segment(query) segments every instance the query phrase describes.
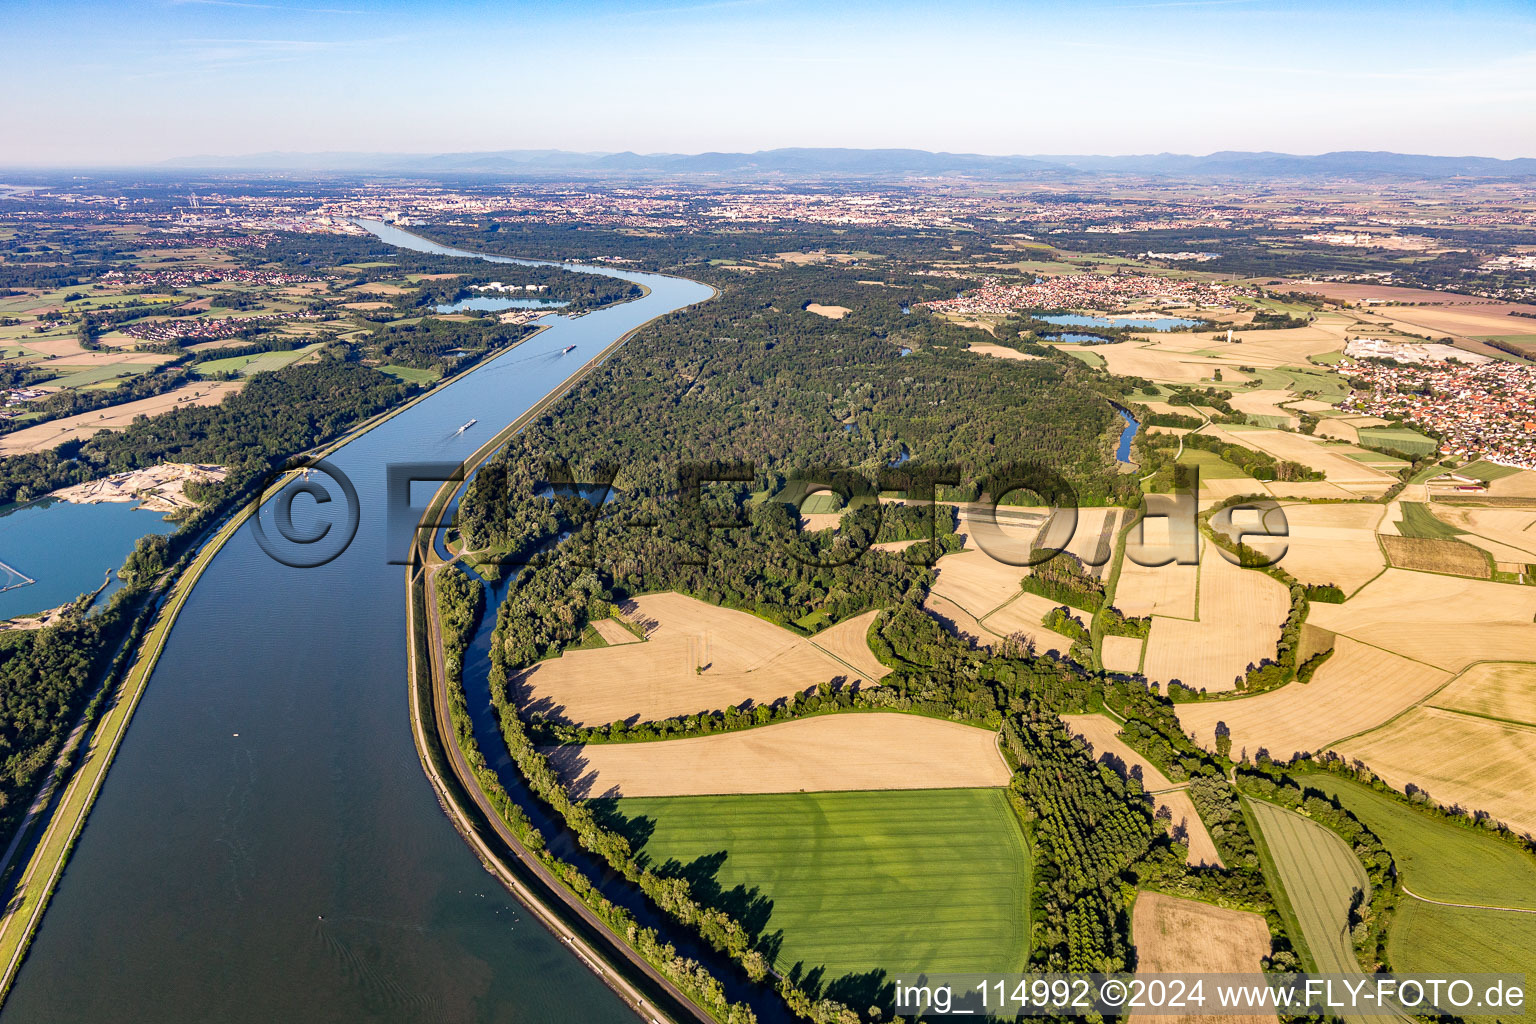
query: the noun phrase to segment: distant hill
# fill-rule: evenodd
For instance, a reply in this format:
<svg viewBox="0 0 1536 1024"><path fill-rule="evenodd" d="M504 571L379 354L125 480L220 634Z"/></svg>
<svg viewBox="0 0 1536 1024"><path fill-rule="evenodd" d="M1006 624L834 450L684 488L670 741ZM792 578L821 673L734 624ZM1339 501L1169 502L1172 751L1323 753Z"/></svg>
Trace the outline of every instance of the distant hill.
<svg viewBox="0 0 1536 1024"><path fill-rule="evenodd" d="M216 170L323 171L346 173L469 173L544 176L566 174L885 177L946 176L1058 179L1104 175L1221 180L1255 180L1285 178L1430 179L1454 177L1519 178L1536 176L1536 159L1434 156L1362 151L1335 152L1309 156L1270 152L1223 151L1202 156L1164 153L1128 156L1063 155L1002 156L903 149L785 148L747 153L710 152L695 154L580 153L557 150L513 150L436 154L337 152L315 153L272 152L239 156L195 156L166 161L161 167Z"/></svg>

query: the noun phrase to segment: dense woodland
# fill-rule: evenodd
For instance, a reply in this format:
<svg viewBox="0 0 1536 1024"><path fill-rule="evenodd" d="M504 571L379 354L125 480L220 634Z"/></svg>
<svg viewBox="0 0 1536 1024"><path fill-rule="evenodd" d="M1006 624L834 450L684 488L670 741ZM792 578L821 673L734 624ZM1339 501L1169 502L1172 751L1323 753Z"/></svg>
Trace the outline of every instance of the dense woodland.
<svg viewBox="0 0 1536 1024"><path fill-rule="evenodd" d="M564 817L584 848L602 853L614 869L636 879L656 907L694 929L751 977L761 977L760 936L722 904L703 916L685 878L654 879L632 860L621 826L568 797L535 744L552 742L622 742L751 728L808 715L879 709L931 715L999 729L1015 773L1012 790L1037 859L1032 966L1052 970L1118 970L1134 967L1125 892L1139 885L1258 911L1271 920L1280 965L1291 955L1222 762L1195 747L1180 729L1170 703L1138 682L1107 676L1007 644L990 653L957 639L917 607L932 581L931 560L955 544L952 512L930 523L918 501L878 516L866 498L876 490L898 490L889 474L939 462L958 467L952 494L974 497L999 461L1038 462L1053 468L1089 501L1137 502L1109 454L1119 421L1092 376L1070 360L1004 363L960 351L954 328L901 310L879 291L841 281L838 272L784 270L733 281L708 305L652 326L481 470L461 505L458 524L470 547L521 567L498 614L490 682L513 759L543 801ZM511 696L517 672L572 645L628 596L667 588L750 611L804 634L868 609L884 608L870 634L871 648L894 672L873 689L833 682L768 704L708 709L662 722L626 721L581 729L562 722L556 706L516 707ZM1128 721L1126 741L1177 778L1199 781L1199 800L1229 869L1188 869L1181 843L1166 836L1138 782L1096 762L1056 716L1109 706ZM820 483L855 499L837 534L799 532L793 504ZM778 986L791 1008L811 1020L838 1020L840 989L789 978ZM1063 558L1047 576L1053 600L1079 607L1103 602L1099 584ZM930 528L937 542L900 553L861 552L874 537L926 537ZM802 312L806 301L849 306L848 317L832 322ZM1145 622L1120 619L1113 628L1134 634ZM863 483L825 469L856 466ZM905 482L921 494L922 475Z"/></svg>

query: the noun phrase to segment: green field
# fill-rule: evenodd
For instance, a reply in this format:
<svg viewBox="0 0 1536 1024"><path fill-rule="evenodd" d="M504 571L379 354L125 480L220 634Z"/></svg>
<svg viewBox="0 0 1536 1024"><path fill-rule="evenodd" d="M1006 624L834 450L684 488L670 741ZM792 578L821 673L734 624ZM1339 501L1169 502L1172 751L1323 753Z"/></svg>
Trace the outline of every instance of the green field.
<svg viewBox="0 0 1536 1024"><path fill-rule="evenodd" d="M1463 531L1436 518L1425 503L1401 502L1403 517L1398 527L1402 536L1411 538L1432 539L1452 539L1463 534Z"/></svg>
<svg viewBox="0 0 1536 1024"><path fill-rule="evenodd" d="M1501 972L1526 973L1528 985L1536 976L1536 915L1442 907L1407 898L1401 900L1388 936L1387 955L1394 970L1424 973L1454 972L1459 973Z"/></svg>
<svg viewBox="0 0 1536 1024"><path fill-rule="evenodd" d="M1420 896L1445 902L1536 909L1536 858L1494 837L1439 820L1359 783L1330 774L1312 773L1301 781L1334 797L1376 833L1393 855L1404 885ZM1435 905L1405 896L1401 899L1388 936L1388 957L1394 970L1415 972L1523 972L1536 979L1536 915Z"/></svg>
<svg viewBox="0 0 1536 1024"><path fill-rule="evenodd" d="M49 370L61 375L44 382L48 385L61 388L74 388L122 377L134 376L154 369L155 364L126 364L120 364L89 366L50 366Z"/></svg>
<svg viewBox="0 0 1536 1024"><path fill-rule="evenodd" d="M1322 401L1337 402L1349 396L1350 388L1346 380L1339 374L1319 368L1281 367L1277 368L1260 368L1250 375L1256 379L1252 383L1244 385L1242 389L1289 390L1298 395L1313 393Z"/></svg>
<svg viewBox="0 0 1536 1024"><path fill-rule="evenodd" d="M1028 951L1031 862L1023 835L1003 789L856 792L626 799L596 802L626 819L637 850L654 868L691 878L695 892L734 912L753 931L779 971L825 969L826 980L866 971L1018 972L1025 967Z"/></svg>
<svg viewBox="0 0 1536 1024"><path fill-rule="evenodd" d="M1522 471L1517 467L1504 465L1483 460L1479 460L1468 464L1455 471L1461 475L1476 479L1493 481L1517 474Z"/></svg>
<svg viewBox="0 0 1536 1024"><path fill-rule="evenodd" d="M800 505L800 513L805 514L827 514L839 512L842 508L841 498L837 494L827 491L823 491L808 495Z"/></svg>
<svg viewBox="0 0 1536 1024"><path fill-rule="evenodd" d="M1249 479L1247 475L1234 465L1224 460L1216 453L1194 448L1186 448L1178 458L1177 463L1184 466L1198 466L1202 479ZM1255 480L1255 492L1261 490L1261 486Z"/></svg>
<svg viewBox="0 0 1536 1024"><path fill-rule="evenodd" d="M1359 427L1358 432L1361 443L1372 447L1393 449L1408 455L1433 455L1438 449L1438 442L1432 438L1408 429L1385 427Z"/></svg>
<svg viewBox="0 0 1536 1024"><path fill-rule="evenodd" d="M1311 773L1302 778L1306 785L1333 796L1367 825L1391 851L1406 884L1421 896L1446 902L1507 906L1536 910L1536 859L1500 839L1438 820L1357 782L1329 774Z"/></svg>
<svg viewBox="0 0 1536 1024"><path fill-rule="evenodd" d="M280 369L295 362L319 348L324 343L317 343L297 349L268 352L210 360L196 365L199 375L208 376L229 372L238 372L245 377L258 372Z"/></svg>
<svg viewBox="0 0 1536 1024"><path fill-rule="evenodd" d="M1322 973L1361 974L1348 929L1348 913L1354 891L1370 885L1363 868L1347 845L1335 833L1301 815L1256 799L1246 803L1258 827L1278 879L1292 905L1315 969Z"/></svg>
<svg viewBox="0 0 1536 1024"><path fill-rule="evenodd" d="M436 370L424 369L389 364L378 367L383 372L392 375L408 383L426 384L436 381L440 375Z"/></svg>
<svg viewBox="0 0 1536 1024"><path fill-rule="evenodd" d="M1106 363L1105 359L1099 354L1093 351L1089 347L1078 345L1062 345L1056 346L1059 351L1063 351L1072 356L1084 362L1092 368L1102 368Z"/></svg>

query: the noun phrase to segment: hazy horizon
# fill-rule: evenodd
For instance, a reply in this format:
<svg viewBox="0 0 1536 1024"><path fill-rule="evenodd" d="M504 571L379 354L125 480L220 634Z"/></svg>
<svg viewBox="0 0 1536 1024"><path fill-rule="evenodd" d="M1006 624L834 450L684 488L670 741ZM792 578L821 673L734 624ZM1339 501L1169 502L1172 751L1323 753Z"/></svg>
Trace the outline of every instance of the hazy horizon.
<svg viewBox="0 0 1536 1024"><path fill-rule="evenodd" d="M1311 154L1348 150L1510 158L1536 155L1536 16L1527 4L1281 4L1266 0L1129 0L1078 5L965 3L939 12L914 4L850 4L830 13L799 1L633 2L586 0L553 8L471 2L166 0L131 7L86 0L49 4L23 0L8 16L13 43L1 122L7 166L141 166L193 156L334 152L446 153L516 149L653 153L745 152L792 147L902 148L995 155L1208 153L1229 150Z"/></svg>

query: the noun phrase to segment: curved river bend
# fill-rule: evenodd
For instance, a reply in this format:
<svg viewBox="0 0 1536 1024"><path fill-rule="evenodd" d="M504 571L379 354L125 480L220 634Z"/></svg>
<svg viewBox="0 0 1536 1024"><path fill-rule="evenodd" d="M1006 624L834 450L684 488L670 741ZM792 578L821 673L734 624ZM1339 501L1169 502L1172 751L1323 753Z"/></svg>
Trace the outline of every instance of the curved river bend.
<svg viewBox="0 0 1536 1024"><path fill-rule="evenodd" d="M573 319L550 316L548 329L360 437L329 458L356 485L362 510L357 536L339 559L317 569L285 568L260 550L248 522L215 558L182 612L4 1009L3 1024L226 1022L633 1021L631 1011L510 898L484 870L441 811L418 761L409 726L403 570L389 563L384 500L386 465L399 462L459 462L617 337L656 316L708 298L708 287L677 278L572 266L644 284L651 292L640 299ZM384 240L405 247L472 257L381 225L367 225Z"/></svg>

